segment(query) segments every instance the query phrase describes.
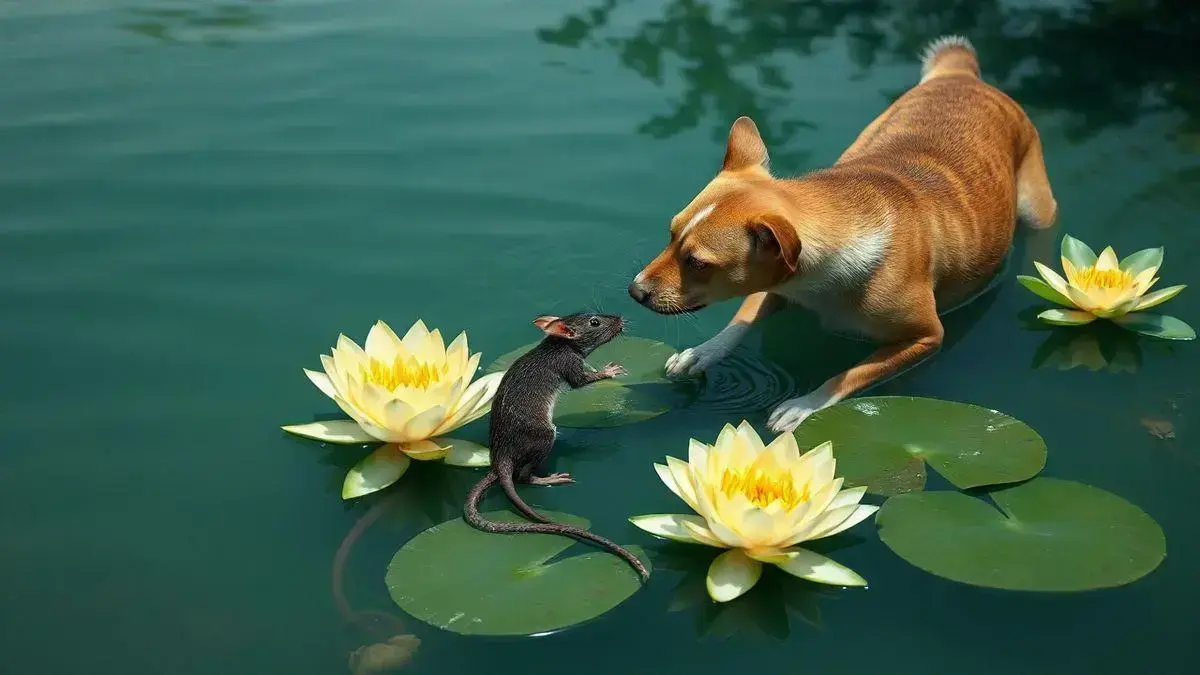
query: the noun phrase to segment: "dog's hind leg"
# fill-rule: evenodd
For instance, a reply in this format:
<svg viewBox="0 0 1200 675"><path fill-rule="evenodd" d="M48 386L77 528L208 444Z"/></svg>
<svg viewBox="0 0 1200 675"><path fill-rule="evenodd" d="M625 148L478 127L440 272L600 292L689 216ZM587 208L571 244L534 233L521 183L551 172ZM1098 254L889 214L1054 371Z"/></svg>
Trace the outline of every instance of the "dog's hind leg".
<svg viewBox="0 0 1200 675"><path fill-rule="evenodd" d="M1053 225L1057 217L1057 203L1052 193L1044 161L1042 145L1035 132L1034 139L1029 145L1018 168L1017 177L1018 215L1027 225L1035 229L1044 229Z"/></svg>

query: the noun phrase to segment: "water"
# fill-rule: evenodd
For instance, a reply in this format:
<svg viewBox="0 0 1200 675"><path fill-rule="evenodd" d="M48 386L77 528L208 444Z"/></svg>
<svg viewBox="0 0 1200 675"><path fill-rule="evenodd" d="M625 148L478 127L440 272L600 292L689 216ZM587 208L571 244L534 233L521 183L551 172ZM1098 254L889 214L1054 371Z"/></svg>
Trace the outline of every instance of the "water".
<svg viewBox="0 0 1200 675"><path fill-rule="evenodd" d="M1059 5L941 0L902 2L629 2L326 0L241 1L7 0L0 10L0 344L6 377L0 398L0 537L0 671L18 673L347 673L346 654L372 636L345 628L330 581L338 545L378 499L343 504L337 487L357 455L287 438L277 426L333 411L301 375L343 330L359 340L376 318L402 328L418 316L450 333L465 328L486 360L534 339L533 316L593 306L628 314L637 334L686 347L702 341L731 316L731 303L682 320L655 317L628 302L623 286L665 240L666 222L716 170L729 122L750 113L766 131L777 170L797 172L829 163L917 72L912 55L927 38L965 30L982 51L984 72L1009 84L1041 129L1062 227L1021 241L1011 275L1050 255L1062 231L1122 252L1165 244L1164 284L1196 283L1200 252L1200 98L1187 45L1200 19L1189 3L1084 3L1072 14ZM1152 576L1120 589L1069 595L1031 595L974 589L945 582L901 563L870 533L838 559L872 579L869 591L806 596L820 610L820 630L771 601L669 612L680 573L662 569L647 589L595 623L532 641L467 639L436 631L394 611L381 580L392 551L423 527L454 516L470 478L412 474L343 560L341 593L356 611L390 611L423 642L408 672L582 673L759 670L829 673L1185 673L1200 655L1194 636L1199 538L1191 502L1200 466L1193 439L1197 346L1142 343L1136 374L1031 367L1046 333L1022 329L1017 314L1039 303L1010 279L950 329L953 344L937 359L878 390L983 403L1031 423L1051 446L1046 473L1117 492L1154 516L1168 535L1168 558ZM538 494L539 506L587 515L601 533L637 542L624 516L675 507L648 463L745 416L762 427L767 405L822 380L857 349L801 323L798 334L763 350L758 337L719 370L697 406L634 427L565 433L559 469L577 474L578 485ZM1200 291L1193 287L1168 305L1170 313L1200 323Z"/></svg>

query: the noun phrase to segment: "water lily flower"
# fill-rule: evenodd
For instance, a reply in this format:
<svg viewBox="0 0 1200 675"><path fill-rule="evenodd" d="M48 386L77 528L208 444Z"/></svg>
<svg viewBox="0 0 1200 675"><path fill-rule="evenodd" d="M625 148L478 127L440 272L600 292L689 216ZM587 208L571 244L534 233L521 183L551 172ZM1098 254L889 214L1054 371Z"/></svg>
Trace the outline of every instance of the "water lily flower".
<svg viewBox="0 0 1200 675"><path fill-rule="evenodd" d="M1065 235L1061 247L1061 262L1065 278L1038 261L1034 263L1042 279L1021 274L1017 280L1032 292L1065 308L1046 310L1037 316L1046 323L1068 326L1087 324L1098 319L1107 319L1131 331L1160 338L1189 340L1195 337L1195 331L1181 320L1165 315L1143 313L1148 309L1170 300L1187 286L1178 285L1147 293L1158 280L1156 275L1162 263L1164 251L1160 248L1141 250L1119 261L1113 248L1107 246L1098 257L1084 242Z"/></svg>
<svg viewBox="0 0 1200 675"><path fill-rule="evenodd" d="M865 586L867 581L851 570L822 555L797 546L804 542L835 535L856 525L877 511L878 507L859 504L867 488L863 487L842 490L843 479L834 477L836 466L830 441L822 444L802 455L793 434L784 433L766 446L749 423L744 421L736 428L726 424L712 447L692 438L687 462L668 456L665 465L654 465L663 483L699 515L657 514L632 517L631 523L650 533L667 539L727 549L710 564L706 583L709 596L717 602L727 602L749 591L760 579L763 563L773 564L789 574L815 582L843 586Z"/></svg>
<svg viewBox="0 0 1200 675"><path fill-rule="evenodd" d="M371 327L363 348L344 335L340 335L331 355L320 356L324 372L303 370L310 381L352 419L283 426L284 431L324 442L346 444L385 443L351 470L343 486L343 498L360 496L385 488L401 477L412 460L444 460L448 463L472 466L487 465L487 449L473 443L441 436L487 414L503 373L488 374L472 382L482 354L469 352L466 332L461 333L447 348L438 329L431 331L418 319L401 339L383 320Z"/></svg>

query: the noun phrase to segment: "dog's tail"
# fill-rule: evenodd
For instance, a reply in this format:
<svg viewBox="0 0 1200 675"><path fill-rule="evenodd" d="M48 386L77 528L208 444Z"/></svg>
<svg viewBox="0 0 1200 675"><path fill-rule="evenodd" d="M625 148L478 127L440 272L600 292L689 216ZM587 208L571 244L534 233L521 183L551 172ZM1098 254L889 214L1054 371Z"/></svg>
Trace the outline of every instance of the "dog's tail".
<svg viewBox="0 0 1200 675"><path fill-rule="evenodd" d="M930 43L925 49L922 55L921 83L937 77L951 75L969 75L979 78L981 73L976 52L973 46L965 37L954 35L940 37Z"/></svg>

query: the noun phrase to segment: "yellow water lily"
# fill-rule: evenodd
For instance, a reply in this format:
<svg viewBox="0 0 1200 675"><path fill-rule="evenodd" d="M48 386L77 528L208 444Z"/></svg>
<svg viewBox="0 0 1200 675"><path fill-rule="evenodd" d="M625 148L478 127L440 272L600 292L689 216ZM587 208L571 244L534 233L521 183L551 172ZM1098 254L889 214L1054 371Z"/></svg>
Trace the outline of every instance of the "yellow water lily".
<svg viewBox="0 0 1200 675"><path fill-rule="evenodd" d="M712 447L692 438L687 462L668 456L665 465L654 465L663 483L699 515L657 514L632 517L630 522L649 533L672 540L728 549L714 560L707 573L707 588L711 599L726 603L750 590L760 578L763 563L773 564L789 574L815 582L843 586L865 586L867 581L851 570L822 555L797 546L804 542L835 535L856 525L876 512L878 507L859 504L867 488L863 487L842 490L843 478L835 478L836 465L830 441L802 454L793 435L785 432L766 446L749 423L744 421L736 428L726 424Z"/></svg>
<svg viewBox="0 0 1200 675"><path fill-rule="evenodd" d="M352 419L283 426L290 433L330 443L355 444L378 442L386 443L351 470L342 489L344 499L375 492L398 480L408 468L410 459L427 460L445 459L449 463L476 466L487 464L487 449L474 443L441 437L446 434L487 414L503 373L493 373L473 381L482 354L470 354L465 331L447 346L437 328L431 331L418 319L401 339L385 322L379 321L370 329L364 347L341 334L331 354L320 357L325 372L303 370L310 381Z"/></svg>
<svg viewBox="0 0 1200 675"><path fill-rule="evenodd" d="M1157 273L1162 263L1164 251L1160 248L1141 250L1119 261L1112 246L1104 248L1099 257L1083 242L1066 234L1061 246L1061 262L1064 274L1060 275L1039 261L1034 263L1042 279L1024 275L1018 276L1019 282L1037 295L1067 308L1046 310L1038 315L1041 320L1054 325L1083 325L1099 319L1107 319L1134 332L1169 339L1192 339L1196 336L1192 327L1173 317L1143 312L1173 298L1187 286L1182 284L1147 293L1158 280Z"/></svg>

